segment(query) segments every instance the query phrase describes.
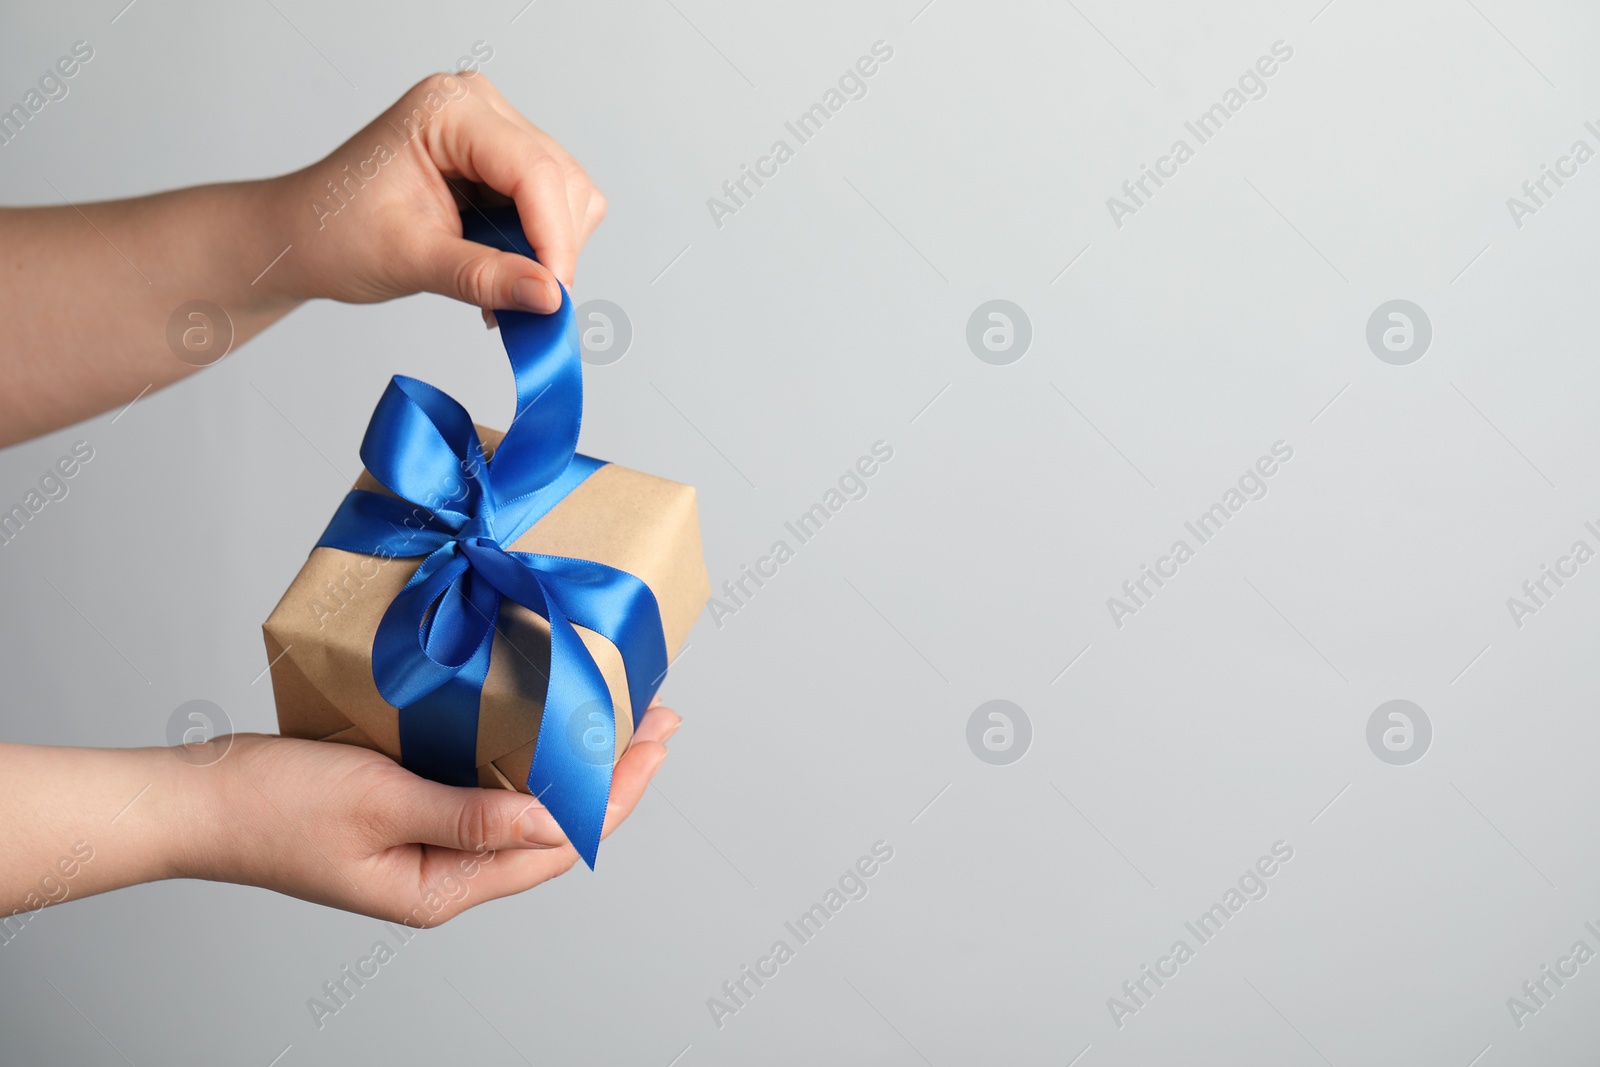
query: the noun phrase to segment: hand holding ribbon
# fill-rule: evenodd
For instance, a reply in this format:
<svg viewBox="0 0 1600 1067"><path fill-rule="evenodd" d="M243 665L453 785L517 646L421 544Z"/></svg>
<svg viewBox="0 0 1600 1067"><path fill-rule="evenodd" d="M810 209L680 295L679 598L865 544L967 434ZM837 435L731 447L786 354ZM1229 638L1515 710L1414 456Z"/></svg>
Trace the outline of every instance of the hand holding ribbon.
<svg viewBox="0 0 1600 1067"><path fill-rule="evenodd" d="M372 644L373 675L381 696L398 710L402 763L416 773L447 784L476 785L478 714L501 604L508 599L549 621L551 669L527 789L550 811L584 861L593 868L610 791L617 716L606 681L573 626L588 628L613 642L623 657L633 724L637 725L667 669L666 648L656 596L638 577L593 561L508 550L511 544L605 463L576 452L582 413L582 369L570 295L563 287L561 308L551 315L497 309L496 315L516 383L517 415L490 459L466 410L447 394L414 378L394 376L375 409L359 453L368 471L394 495L351 490L317 545L387 557L424 557L416 572L385 613ZM468 221L466 238L533 258L519 218L510 208Z"/></svg>

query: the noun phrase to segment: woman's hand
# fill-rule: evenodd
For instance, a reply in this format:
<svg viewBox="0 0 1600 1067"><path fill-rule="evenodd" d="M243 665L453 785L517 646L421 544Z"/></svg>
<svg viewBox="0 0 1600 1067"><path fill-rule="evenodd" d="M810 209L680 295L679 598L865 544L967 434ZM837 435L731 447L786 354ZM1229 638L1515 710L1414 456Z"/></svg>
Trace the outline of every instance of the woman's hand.
<svg viewBox="0 0 1600 1067"><path fill-rule="evenodd" d="M445 786L417 777L380 753L352 746L261 735L236 735L228 755L217 764L219 796L212 832L222 847L191 853L187 875L252 885L377 918L421 926L437 925L478 903L523 891L568 871L579 858L547 810L527 794L505 790ZM666 743L682 720L659 703L647 712L627 751L615 768L603 835L608 835L629 815L666 756Z"/></svg>
<svg viewBox="0 0 1600 1067"><path fill-rule="evenodd" d="M513 308L545 313L558 309L561 297L555 280L572 287L578 253L605 213L606 201L582 168L558 143L512 108L481 73L431 75L327 158L280 181L291 226L284 242L295 246L272 285L294 298L326 297L349 302L376 302L423 291L449 296L484 309ZM486 200L514 201L539 262L463 240L461 218Z"/></svg>
<svg viewBox="0 0 1600 1067"><path fill-rule="evenodd" d="M171 749L109 750L0 745L0 817L10 829L5 863L0 870L0 919L50 904L147 881L186 876L254 885L329 906L416 926L435 926L478 903L522 891L568 871L579 858L547 811L528 795L507 790L448 787L419 778L378 752L347 745L262 735L231 735L207 743L221 757L206 765L206 748L177 758ZM657 702L647 712L614 773L604 831L607 835L630 814L666 754L666 743L682 720ZM5 933L25 924L13 919Z"/></svg>

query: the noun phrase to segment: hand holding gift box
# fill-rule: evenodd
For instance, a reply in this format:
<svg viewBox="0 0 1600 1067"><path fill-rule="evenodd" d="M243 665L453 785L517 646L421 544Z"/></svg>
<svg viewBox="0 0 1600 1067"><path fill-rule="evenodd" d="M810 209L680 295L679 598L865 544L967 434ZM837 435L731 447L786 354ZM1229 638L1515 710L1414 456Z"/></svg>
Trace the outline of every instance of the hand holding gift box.
<svg viewBox="0 0 1600 1067"><path fill-rule="evenodd" d="M309 299L370 303L429 291L479 307L563 315L542 337L525 328L512 350L525 416L504 439L475 429L456 405L419 383L399 382L369 440L373 469L338 526L267 629L286 736L228 733L228 716L174 708L166 748L74 748L0 743L0 810L14 814L0 860L0 914L40 906L34 872L54 868L78 829L115 814L115 833L96 845L93 864L69 856L74 897L177 876L247 884L390 920L433 926L481 901L519 892L564 873L580 856L551 811L511 788L534 780L593 859L592 818L604 806L607 828L624 820L661 764L679 717L658 702L634 720L658 664L682 641L704 582L693 545L693 498L687 489L586 460L530 514L526 495L572 468L578 421L577 360L563 303L578 253L605 213L605 200L578 162L475 73L428 76L323 160L275 178L207 185L95 205L0 209L1 246L22 264L0 294L10 328L0 342L15 388L0 391L0 444L10 445L108 411L117 430L150 411L142 398L220 360ZM453 192L472 223L470 199L508 195L522 211L500 229L519 238L493 250L465 237ZM417 573L434 573L466 563L387 643L377 641L381 622ZM65 293L94 291L92 315L64 307ZM382 180L356 174L385 145ZM407 495L417 501L393 527L380 520ZM488 574L500 556L534 578ZM422 779L390 756L410 762L463 787ZM608 743L627 746L606 787ZM343 181L332 212L306 211ZM471 894L436 893L459 877L473 879ZM195 521L226 522L226 514L201 507ZM572 560L610 576L597 587ZM573 691L593 699L593 707L567 707ZM131 261L161 265L147 275L126 269ZM129 252L108 264L104 240ZM579 746L562 771L561 744ZM575 654L550 655L552 640Z"/></svg>
<svg viewBox="0 0 1600 1067"><path fill-rule="evenodd" d="M545 805L592 868L614 766L709 594L691 488L576 453L582 405L581 366L570 297L566 293L552 316L502 310L496 314L517 383L517 414L505 434L479 429L455 400L426 383L397 375L379 400L361 448L365 470L264 627L283 734L351 743L381 750L420 774L448 784L514 788L531 793ZM513 210L469 222L468 239L532 256Z"/></svg>

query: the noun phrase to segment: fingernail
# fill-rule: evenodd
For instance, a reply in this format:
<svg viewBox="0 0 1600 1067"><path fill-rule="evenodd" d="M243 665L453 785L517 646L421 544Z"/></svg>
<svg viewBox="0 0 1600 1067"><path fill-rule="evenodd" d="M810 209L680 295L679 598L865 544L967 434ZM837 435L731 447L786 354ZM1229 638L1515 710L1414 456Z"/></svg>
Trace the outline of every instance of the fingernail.
<svg viewBox="0 0 1600 1067"><path fill-rule="evenodd" d="M492 310L486 309L482 309L482 316L486 329L493 330L497 327L497 321Z"/></svg>
<svg viewBox="0 0 1600 1067"><path fill-rule="evenodd" d="M527 810L518 817L516 829L520 837L533 847L540 848L552 848L564 843L565 838L545 809Z"/></svg>
<svg viewBox="0 0 1600 1067"><path fill-rule="evenodd" d="M518 279L514 286L513 297L518 305L530 311L545 312L558 304L559 299L551 285L531 278Z"/></svg>
<svg viewBox="0 0 1600 1067"><path fill-rule="evenodd" d="M667 740L671 739L682 725L681 717L678 721L668 728L663 738L663 744Z"/></svg>

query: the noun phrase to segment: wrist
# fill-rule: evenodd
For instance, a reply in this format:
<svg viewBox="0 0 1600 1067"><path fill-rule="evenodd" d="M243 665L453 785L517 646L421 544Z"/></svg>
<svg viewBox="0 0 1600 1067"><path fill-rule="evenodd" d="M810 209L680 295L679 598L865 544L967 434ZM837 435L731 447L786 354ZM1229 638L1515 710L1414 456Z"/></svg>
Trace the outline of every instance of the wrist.
<svg viewBox="0 0 1600 1067"><path fill-rule="evenodd" d="M300 284L300 262L310 250L298 224L303 210L302 173L297 172L273 178L236 183L239 217L243 222L237 262L250 264L240 288L239 305L251 313L273 321L315 295Z"/></svg>
<svg viewBox="0 0 1600 1067"><path fill-rule="evenodd" d="M238 835L230 830L230 821L244 817L258 799L241 779L242 750L248 746L247 735L227 735L201 745L149 750L160 757L159 784L163 789L154 810L162 838L153 850L162 857L164 871L159 877L238 881L236 847Z"/></svg>
<svg viewBox="0 0 1600 1067"><path fill-rule="evenodd" d="M0 902L18 899L24 907L38 906L18 897L18 886L29 885L54 870L67 880L50 902L103 892L135 884L188 875L188 856L195 852L196 813L206 809L195 797L196 779L176 772L189 771L167 748L97 749L38 746L0 746L6 750L8 775L0 808L16 837L8 871L0 872Z"/></svg>
<svg viewBox="0 0 1600 1067"><path fill-rule="evenodd" d="M206 299L223 307L232 323L235 347L295 308L303 300L284 284L285 265L301 252L292 231L288 194L277 178L199 186L156 195L145 200L129 202L130 224L145 235L145 246L158 248L175 266L159 274L151 298L163 316L177 302Z"/></svg>
<svg viewBox="0 0 1600 1067"><path fill-rule="evenodd" d="M211 799L215 791L212 768L187 765L176 748L146 748L128 751L133 760L129 784L145 791L118 817L114 826L128 839L141 863L133 882L198 877L199 858L212 851L213 838L209 814L216 809Z"/></svg>
<svg viewBox="0 0 1600 1067"><path fill-rule="evenodd" d="M267 302L291 308L305 301L322 298L361 303L388 298L385 286L366 277L372 268L364 259L380 228L366 220L354 218L351 205L360 191L356 177L345 177L341 186L337 157L329 157L305 168L257 183L262 187L255 195L264 230L274 234L272 255L290 249L256 284Z"/></svg>

